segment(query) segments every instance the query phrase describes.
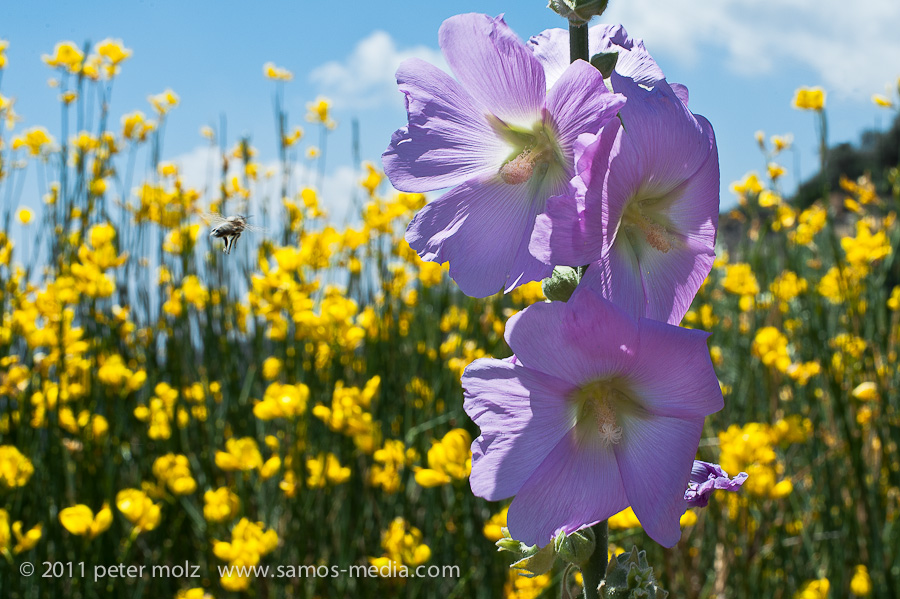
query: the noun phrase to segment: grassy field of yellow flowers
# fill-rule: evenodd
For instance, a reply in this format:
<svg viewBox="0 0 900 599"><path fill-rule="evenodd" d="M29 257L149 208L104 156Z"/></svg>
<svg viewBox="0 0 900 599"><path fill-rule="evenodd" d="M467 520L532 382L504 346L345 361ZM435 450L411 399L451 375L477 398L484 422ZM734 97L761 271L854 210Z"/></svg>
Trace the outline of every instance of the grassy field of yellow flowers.
<svg viewBox="0 0 900 599"><path fill-rule="evenodd" d="M484 300L465 297L449 280L442 265L421 262L403 239L403 230L426 197L386 190L379 167L369 164L359 190L366 199L355 225L331 225L315 188L299 186L290 175L302 134L279 108L280 86L291 74L270 63L263 70L275 86L280 165L265 169L246 140L230 143L209 127L202 133L222 151L218 186L203 191L185 186L178 166L158 156L167 113L180 102L171 89L149 98L149 116L137 110L111 123L106 100L129 49L108 39L87 54L71 43L61 43L44 60L54 72L65 118L58 134L18 119L13 101L0 90L0 220L0 597L461 597L536 597L562 576L518 577L494 545L505 522L504 506L474 498L468 487L471 440L477 431L462 411L461 371L478 356L509 356L502 325L511 314L543 298L538 282ZM717 261L683 323L712 332L710 348L727 406L709 419L698 458L719 463L729 474L749 473L743 492L714 497L708 508L684 514L682 542L669 551L649 543L630 509L609 520L613 551L637 544L647 551L662 585L676 597L896 597L900 592L900 268L896 259L900 237L900 170L887 172L888 187L879 191L870 178L847 180L802 211L780 197L778 156L788 141L758 135L769 169L733 184L740 206L722 217L724 234ZM256 214L274 181L278 214L261 214L268 231L242 237L231 256L210 240L201 213ZM311 102L307 119L324 136L335 126L327 99ZM814 93L798 96L798 106L826 118ZM148 154L153 169L134 172L138 152ZM352 565L374 567L375 575L350 575ZM398 575L419 566L434 567L418 578ZM37 189L21 188L30 171L36 171ZM316 161L320 152L313 145L298 159ZM0 70L7 66L0 40Z"/></svg>

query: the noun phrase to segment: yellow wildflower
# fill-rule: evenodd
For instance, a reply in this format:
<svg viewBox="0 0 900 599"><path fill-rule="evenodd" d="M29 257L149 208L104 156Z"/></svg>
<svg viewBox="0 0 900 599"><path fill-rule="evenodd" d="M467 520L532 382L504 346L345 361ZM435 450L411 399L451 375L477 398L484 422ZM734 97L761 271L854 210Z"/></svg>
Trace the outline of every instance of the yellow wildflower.
<svg viewBox="0 0 900 599"><path fill-rule="evenodd" d="M826 210L818 204L814 204L801 212L797 219L797 228L789 234L789 238L795 245L807 245L811 243L818 232L822 230L826 222L827 214Z"/></svg>
<svg viewBox="0 0 900 599"><path fill-rule="evenodd" d="M273 80L284 81L289 81L293 78L293 74L288 70L282 67L278 67L272 62L266 62L263 66L263 70L265 77Z"/></svg>
<svg viewBox="0 0 900 599"><path fill-rule="evenodd" d="M193 493L196 489L196 482L191 475L189 462L187 456L169 453L156 459L152 467L152 471L161 484L165 484L174 495L187 495Z"/></svg>
<svg viewBox="0 0 900 599"><path fill-rule="evenodd" d="M767 366L774 368L780 372L786 373L791 365L791 361L788 354L787 339L779 330L774 327L769 326L763 328L758 331L753 341L752 350L753 354L759 358Z"/></svg>
<svg viewBox="0 0 900 599"><path fill-rule="evenodd" d="M467 478L471 471L471 437L466 430L457 428L450 431L438 442L432 439L432 445L428 452L427 457L429 468L425 469L420 468L416 470L415 479L418 484L424 487L432 487L450 483L453 479L462 480Z"/></svg>
<svg viewBox="0 0 900 599"><path fill-rule="evenodd" d="M389 572L395 573L404 567L416 567L428 561L431 556L431 549L422 542L422 534L420 530L406 522L401 516L393 520L389 528L382 534L381 545L386 554L379 558L369 558L370 564L380 569L387 568Z"/></svg>
<svg viewBox="0 0 900 599"><path fill-rule="evenodd" d="M18 450L15 446L9 445L0 445L0 487L10 488L22 487L28 482L34 472L34 467L31 461Z"/></svg>
<svg viewBox="0 0 900 599"><path fill-rule="evenodd" d="M214 490L207 490L204 494L204 507L203 509L204 517L208 522L217 523L222 523L235 517L240 512L240 498L232 491L227 487L221 487Z"/></svg>
<svg viewBox="0 0 900 599"><path fill-rule="evenodd" d="M887 302L887 306L890 310L895 311L900 310L900 286L895 286L892 290L891 294Z"/></svg>
<svg viewBox="0 0 900 599"><path fill-rule="evenodd" d="M173 108L179 104L180 100L179 96L172 89L166 89L165 91L155 95L148 96L148 100L160 116L164 116L166 114Z"/></svg>
<svg viewBox="0 0 900 599"><path fill-rule="evenodd" d="M760 207L767 208L775 207L781 204L782 200L781 196L774 192L769 190L763 190L758 197L758 203Z"/></svg>
<svg viewBox="0 0 900 599"><path fill-rule="evenodd" d="M485 524L483 528L483 533L486 538L492 542L495 542L503 538L502 529L507 526L507 522L508 506L505 506L501 511L493 515Z"/></svg>
<svg viewBox="0 0 900 599"><path fill-rule="evenodd" d="M15 136L12 141L12 149L15 150L24 147L26 147L32 156L36 156L40 155L56 142L44 127L34 127L24 132L24 135Z"/></svg>
<svg viewBox="0 0 900 599"><path fill-rule="evenodd" d="M773 145L775 153L780 152L790 147L793 141L793 137L790 133L782 136L774 135L770 138Z"/></svg>
<svg viewBox="0 0 900 599"><path fill-rule="evenodd" d="M264 360L262 367L262 375L264 379L270 381L278 377L282 371L283 367L283 363L280 359L270 356Z"/></svg>
<svg viewBox="0 0 900 599"><path fill-rule="evenodd" d="M307 485L310 488L324 488L327 484L336 485L341 484L347 481L352 473L349 467L342 466L335 455L330 453L321 453L314 457L307 458L306 463L308 472Z"/></svg>
<svg viewBox="0 0 900 599"><path fill-rule="evenodd" d="M118 491L116 497L116 506L125 517L134 526L134 530L138 533L155 529L161 520L161 506L155 503L141 490L130 488Z"/></svg>
<svg viewBox="0 0 900 599"><path fill-rule="evenodd" d="M95 51L102 57L113 65L118 65L132 55L132 50L125 48L121 39L113 40L115 39L107 38L97 44Z"/></svg>
<svg viewBox="0 0 900 599"><path fill-rule="evenodd" d="M850 583L850 587L853 594L859 597L864 597L870 595L872 591L872 583L866 566L861 564L855 567L855 571Z"/></svg>
<svg viewBox="0 0 900 599"><path fill-rule="evenodd" d="M25 207L21 207L17 212L17 218L21 224L25 225L29 224L32 219L33 215L32 211Z"/></svg>
<svg viewBox="0 0 900 599"><path fill-rule="evenodd" d="M258 564L261 558L275 549L278 544L278 536L274 530L267 530L262 522L254 523L243 517L231 530L231 542L217 541L213 542L213 552L217 558L237 567L229 571L226 575L222 576L220 581L224 589L231 591L246 590L250 582L250 578L240 576L239 567L244 566L254 566Z"/></svg>
<svg viewBox="0 0 900 599"><path fill-rule="evenodd" d="M731 183L731 191L737 195L741 199L745 201L747 197L756 195L763 191L764 187L755 172L751 172L746 174L742 180Z"/></svg>
<svg viewBox="0 0 900 599"><path fill-rule="evenodd" d="M294 418L305 413L309 396L309 388L301 382L295 385L273 382L267 387L262 401L256 404L253 409L254 415L261 420L267 421L277 418Z"/></svg>
<svg viewBox="0 0 900 599"><path fill-rule="evenodd" d="M9 553L18 554L28 551L35 547L37 543L42 537L42 524L38 524L27 531L23 532L23 523L20 521L14 521L10 527L10 520L8 512L4 509L0 508L0 554L5 554L8 558ZM16 545L12 545L12 540L16 540Z"/></svg>
<svg viewBox="0 0 900 599"><path fill-rule="evenodd" d="M788 302L796 297L800 294L806 291L808 285L806 280L797 276L797 274L791 271L784 271L770 284L769 289L775 297L782 302Z"/></svg>
<svg viewBox="0 0 900 599"><path fill-rule="evenodd" d="M318 122L324 124L330 123L331 119L330 113L331 107L331 100L322 96L318 96L315 101L306 104L307 111L306 120L310 122Z"/></svg>
<svg viewBox="0 0 900 599"><path fill-rule="evenodd" d="M866 381L855 387L851 393L853 397L862 401L873 401L877 400L879 396L877 386L873 381Z"/></svg>
<svg viewBox="0 0 900 599"><path fill-rule="evenodd" d="M892 108L894 105L890 98L882 94L873 94L871 98L872 102L878 106L886 108Z"/></svg>
<svg viewBox="0 0 900 599"><path fill-rule="evenodd" d="M767 171L770 178L774 181L781 177L786 173L786 169L782 166L774 162L770 162L767 166Z"/></svg>
<svg viewBox="0 0 900 599"><path fill-rule="evenodd" d="M808 382L810 378L820 373L821 371L821 367L819 363L814 361L809 362L791 364L788 368L787 373L793 380L797 381L800 385L805 386Z"/></svg>
<svg viewBox="0 0 900 599"><path fill-rule="evenodd" d="M64 41L56 44L54 51L52 56L46 54L42 55L42 59L48 66L55 67L61 67L71 73L77 73L80 71L84 55L82 51L71 41Z"/></svg>
<svg viewBox="0 0 900 599"><path fill-rule="evenodd" d="M58 516L61 524L69 533L79 536L84 536L87 540L91 540L109 528L113 519L112 512L108 504L104 503L101 509L95 515L88 505L80 504L66 508L60 511Z"/></svg>
<svg viewBox="0 0 900 599"><path fill-rule="evenodd" d="M792 101L792 106L796 109L821 111L824 107L825 103L825 93L823 89L819 87L801 87L795 91L795 95Z"/></svg>
<svg viewBox="0 0 900 599"><path fill-rule="evenodd" d="M866 220L861 220L856 223L856 237L841 237L841 245L845 252L849 264L853 266L866 266L891 254L892 250L890 242L884 230L879 231L873 235L869 224Z"/></svg>

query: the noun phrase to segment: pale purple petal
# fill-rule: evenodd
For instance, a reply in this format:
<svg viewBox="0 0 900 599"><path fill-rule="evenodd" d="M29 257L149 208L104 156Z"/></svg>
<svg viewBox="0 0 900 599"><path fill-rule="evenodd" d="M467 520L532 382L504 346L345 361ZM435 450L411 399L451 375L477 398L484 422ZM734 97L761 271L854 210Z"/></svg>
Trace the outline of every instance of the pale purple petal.
<svg viewBox="0 0 900 599"><path fill-rule="evenodd" d="M732 478L717 464L695 460L692 469L688 488L685 492L684 498L690 507L706 507L709 501L709 497L714 490L724 490L734 492L738 492L748 477L747 473L742 472Z"/></svg>
<svg viewBox="0 0 900 599"><path fill-rule="evenodd" d="M534 304L510 318L507 324L505 336L519 363L529 368L575 383L617 376L629 369L638 339L638 324L618 307L588 290L582 292L580 286L567 302L547 302Z"/></svg>
<svg viewBox="0 0 900 599"><path fill-rule="evenodd" d="M618 79L616 75L628 78L637 83L647 87L654 87L666 79L662 71L646 49L641 38L630 38L622 25L605 25L601 24L590 28L589 35L596 40L591 46L591 55L602 52L619 51L613 83L614 89Z"/></svg>
<svg viewBox="0 0 900 599"><path fill-rule="evenodd" d="M573 154L576 138L583 133L598 133L603 125L613 119L625 103L625 95L609 93L603 82L603 78L599 71L587 62L579 60L570 65L547 94L546 106L552 117L558 133L560 147L564 154L566 163L573 164L574 158Z"/></svg>
<svg viewBox="0 0 900 599"><path fill-rule="evenodd" d="M528 47L543 66L548 88L553 86L570 64L569 36L567 30L555 28L546 30L536 36L531 37L528 42Z"/></svg>
<svg viewBox="0 0 900 599"><path fill-rule="evenodd" d="M527 250L536 214L543 210L543 202L536 198L532 182L519 185L506 185L496 177L492 176L465 182L424 207L414 218L407 229L406 238L412 248L425 260L450 263L450 275L465 294L476 297L484 297L513 287L517 284L545 278L551 274L553 268L531 256Z"/></svg>
<svg viewBox="0 0 900 599"><path fill-rule="evenodd" d="M688 486L692 466L703 428L703 418L687 420L661 417L644 417L629 415L619 420L623 430L622 442L613 446L628 500L647 534L657 542L666 547L673 547L681 537L680 518L685 509L684 491Z"/></svg>
<svg viewBox="0 0 900 599"><path fill-rule="evenodd" d="M685 85L677 83L671 83L670 86L677 97L681 100L683 104L687 107L689 103L689 90Z"/></svg>
<svg viewBox="0 0 900 599"><path fill-rule="evenodd" d="M530 127L539 117L546 91L545 75L540 63L500 17L493 18L482 14L469 13L452 17L443 22L439 32L439 43L448 63L459 81L484 105L490 107L491 113L508 123Z"/></svg>
<svg viewBox="0 0 900 599"><path fill-rule="evenodd" d="M617 244L605 256L595 263L590 264L582 279L582 284L589 288L597 290L604 297L619 306L632 316L637 317L645 315L648 310L648 302L646 289L641 275L640 264L630 244Z"/></svg>
<svg viewBox="0 0 900 599"><path fill-rule="evenodd" d="M566 265L575 267L585 265L596 259L604 252L605 224L611 221L606 216L607 204L594 197L602 194L603 182L606 172L600 165L608 164L611 152L617 152L617 123L612 123L601 131L599 136L583 135L578 138L575 147L576 176L572 179L566 193L549 199L544 213L537 217L528 250L536 257L549 264ZM591 206L597 209L592 213L586 213L584 208L588 205L587 194L592 196Z"/></svg>
<svg viewBox="0 0 900 599"><path fill-rule="evenodd" d="M503 499L514 495L573 425L577 416L574 412L574 406L564 397L573 389L569 383L503 360L479 359L468 366L462 377L462 385L465 392L464 410L480 429L481 435L472 443L473 465L470 483L474 494L492 501Z"/></svg>
<svg viewBox="0 0 900 599"><path fill-rule="evenodd" d="M406 97L409 125L394 133L390 145L382 157L385 172L396 189L411 192L426 192L456 185L479 175L497 172L509 151L491 129L486 118L487 110L479 103L457 82L441 70L419 59L408 59L402 63L397 72L397 79L400 90Z"/></svg>
<svg viewBox="0 0 900 599"><path fill-rule="evenodd" d="M614 51L619 53L613 78L614 89L617 78L623 76L649 87L653 87L664 78L664 74L647 51L641 39L630 38L624 28L620 25L599 24L589 28L589 55ZM552 86L561 75L569 61L569 40L568 31L561 29L551 29L529 39L529 47L544 66L548 86Z"/></svg>
<svg viewBox="0 0 900 599"><path fill-rule="evenodd" d="M724 408L723 396L711 360L707 344L709 333L702 331L673 326L654 320L643 318L639 321L639 346L627 378L629 390L640 402L653 415L680 418L702 418Z"/></svg>
<svg viewBox="0 0 900 599"><path fill-rule="evenodd" d="M510 536L528 545L545 545L561 530L568 534L588 524L605 519L629 505L613 451L604 445L597 435L578 434L579 430L567 434L537 468L518 493L509 508L507 519Z"/></svg>
<svg viewBox="0 0 900 599"><path fill-rule="evenodd" d="M639 261L647 299L646 317L674 324L680 323L688 310L697 291L710 271L715 258L714 250L689 238L681 238L678 246L664 253L648 248L641 256Z"/></svg>
<svg viewBox="0 0 900 599"><path fill-rule="evenodd" d="M711 149L708 132L667 85L657 86L652 92L645 90L635 83L625 80L620 91L628 97L639 97L640 101L628 102L621 112L621 117L625 130L625 138L616 163L609 165L613 175L619 172L618 163L638 164L643 176L638 181L642 195L649 197L662 197L678 187L700 169L708 160Z"/></svg>
<svg viewBox="0 0 900 599"><path fill-rule="evenodd" d="M664 208L664 213L680 234L691 239L694 243L714 252L719 210L719 192L720 184L718 154L716 150L715 139L712 127L704 117L696 116L701 127L711 141L712 149L703 165L674 192L670 196L667 207ZM703 274L704 279L709 271Z"/></svg>

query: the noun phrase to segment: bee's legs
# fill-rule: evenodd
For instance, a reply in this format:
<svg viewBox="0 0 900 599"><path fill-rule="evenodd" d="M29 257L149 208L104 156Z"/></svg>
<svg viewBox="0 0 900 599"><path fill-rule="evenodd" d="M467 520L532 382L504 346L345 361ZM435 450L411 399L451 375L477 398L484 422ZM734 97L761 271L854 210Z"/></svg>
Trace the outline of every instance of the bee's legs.
<svg viewBox="0 0 900 599"><path fill-rule="evenodd" d="M233 248L238 238L240 238L241 234L242 233L238 232L232 237L232 242L231 244L232 248Z"/></svg>
<svg viewBox="0 0 900 599"><path fill-rule="evenodd" d="M223 253L228 254L230 253L231 237L227 236L224 236L224 240L225 244L223 249Z"/></svg>

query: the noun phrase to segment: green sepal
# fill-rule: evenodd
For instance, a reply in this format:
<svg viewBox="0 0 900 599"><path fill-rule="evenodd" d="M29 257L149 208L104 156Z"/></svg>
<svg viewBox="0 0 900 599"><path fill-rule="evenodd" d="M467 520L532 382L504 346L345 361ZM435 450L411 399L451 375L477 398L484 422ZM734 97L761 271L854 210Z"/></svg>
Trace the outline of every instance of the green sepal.
<svg viewBox="0 0 900 599"><path fill-rule="evenodd" d="M623 553L610 560L607 569L605 579L600 583L599 594L604 599L664 599L668 596L668 592L660 588L656 583L653 572L646 559L646 553L633 547L630 553Z"/></svg>
<svg viewBox="0 0 900 599"><path fill-rule="evenodd" d="M579 278L577 270L567 266L557 266L550 277L542 281L542 290L545 297L551 301L568 301L578 284Z"/></svg>

